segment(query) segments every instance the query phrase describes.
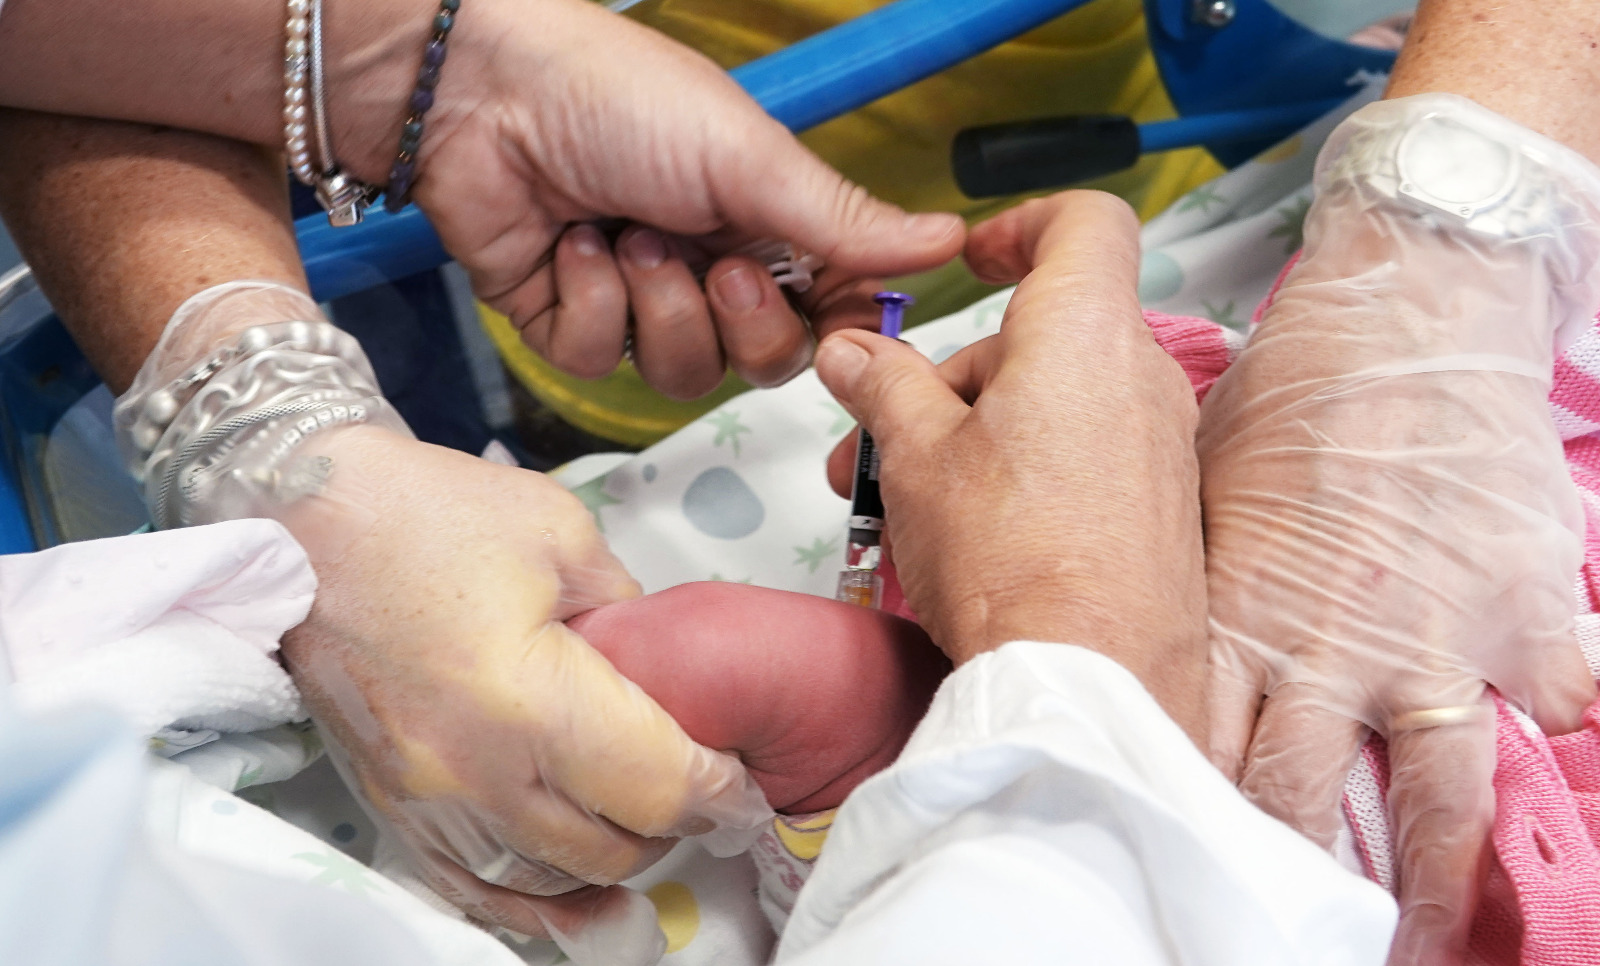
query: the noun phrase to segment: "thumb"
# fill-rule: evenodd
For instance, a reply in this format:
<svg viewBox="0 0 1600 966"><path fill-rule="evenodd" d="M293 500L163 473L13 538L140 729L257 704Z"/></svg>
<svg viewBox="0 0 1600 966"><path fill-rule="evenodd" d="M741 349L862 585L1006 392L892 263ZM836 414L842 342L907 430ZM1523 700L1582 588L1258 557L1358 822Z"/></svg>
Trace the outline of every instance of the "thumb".
<svg viewBox="0 0 1600 966"><path fill-rule="evenodd" d="M849 330L826 337L817 351L815 364L821 381L873 437L882 452L903 445L917 446L945 435L970 409L947 385L932 362L906 344L871 333Z"/></svg>
<svg viewBox="0 0 1600 966"><path fill-rule="evenodd" d="M726 153L711 179L719 210L733 227L752 236L782 239L819 256L831 267L855 276L889 276L913 273L943 265L961 252L965 239L965 225L959 216L946 213L912 214L879 199L849 181L807 149L778 123L764 116L758 137L744 139Z"/></svg>

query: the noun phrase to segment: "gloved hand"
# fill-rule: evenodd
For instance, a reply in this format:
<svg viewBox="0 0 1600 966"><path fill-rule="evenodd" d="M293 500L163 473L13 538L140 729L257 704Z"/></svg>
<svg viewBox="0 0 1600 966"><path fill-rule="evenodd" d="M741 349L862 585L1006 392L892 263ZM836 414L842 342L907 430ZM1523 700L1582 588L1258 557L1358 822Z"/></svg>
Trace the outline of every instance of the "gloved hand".
<svg viewBox="0 0 1600 966"><path fill-rule="evenodd" d="M1130 208L1110 195L1079 191L1030 202L975 228L966 258L980 278L996 283L1021 279L997 335L969 346L937 367L910 346L869 333L839 333L822 343L817 373L839 402L872 433L881 461L880 479L894 561L906 599L930 634L956 665L1013 640L1059 641L1095 649L1127 667L1192 737L1203 735L1205 608L1197 475L1191 439L1196 416L1193 393L1177 363L1155 342L1137 302L1138 227Z"/></svg>
<svg viewBox="0 0 1600 966"><path fill-rule="evenodd" d="M428 884L476 917L531 935L553 935L578 962L647 962L660 939L649 901L619 888L597 895L585 883L612 884L637 873L665 853L674 837L758 827L770 816L761 792L734 757L693 743L673 719L561 621L601 605L636 596L639 588L609 552L582 503L548 478L360 426L335 433L307 448L333 464L325 492L292 508L282 519L295 534L324 530L324 520L358 507L371 521L330 559L313 559L321 586L311 616L283 641L289 668L344 773L381 818L399 831Z"/></svg>
<svg viewBox="0 0 1600 966"><path fill-rule="evenodd" d="M737 846L771 817L760 790L734 757L696 745L662 709L561 622L581 612L639 594L637 586L606 548L583 504L546 477L416 442L377 395L360 350L320 319L308 298L276 284L236 283L201 293L180 309L117 411L118 431L146 485L156 519L171 526L246 514L279 519L305 545L320 582L311 616L282 643L288 665L346 780L379 819L395 829L424 880L473 916L524 934L554 937L578 963L652 963L665 947L651 903L624 888L599 888L639 872L671 847L673 837L721 832L715 844Z"/></svg>
<svg viewBox="0 0 1600 966"><path fill-rule="evenodd" d="M1546 401L1557 334L1588 322L1600 301L1593 259L1600 254L1600 175L1580 157L1460 99L1437 95L1369 105L1336 130L1318 162L1317 198L1305 222L1305 248L1240 357L1204 400L1198 439L1206 528L1213 667L1211 755L1255 803L1328 846L1339 829L1342 788L1368 727L1387 737L1402 916L1392 962L1450 962L1464 951L1493 814L1494 712L1484 690L1488 681L1553 734L1572 730L1596 693L1573 637L1574 594L1584 521ZM1459 120L1525 148L1520 196L1491 212L1503 230L1429 209L1374 187L1371 144L1431 124L1435 135L1460 137Z"/></svg>
<svg viewBox="0 0 1600 966"><path fill-rule="evenodd" d="M467 268L477 295L510 318L528 345L574 376L595 377L609 373L620 360L632 312L635 358L646 381L672 397L704 395L719 383L727 365L755 386L777 385L806 368L814 338L841 326L874 327L879 313L856 279L913 272L937 266L957 254L965 231L954 215L909 215L857 189L804 148L712 62L674 41L585 0L479 0L462 8L420 154L415 195L453 256ZM804 316L793 310L761 259L733 253L760 239L787 242L827 263L812 289L797 299ZM591 222L608 217L638 221L612 244ZM386 169L393 152L393 125L386 120L372 167ZM701 289L695 269L708 270Z"/></svg>

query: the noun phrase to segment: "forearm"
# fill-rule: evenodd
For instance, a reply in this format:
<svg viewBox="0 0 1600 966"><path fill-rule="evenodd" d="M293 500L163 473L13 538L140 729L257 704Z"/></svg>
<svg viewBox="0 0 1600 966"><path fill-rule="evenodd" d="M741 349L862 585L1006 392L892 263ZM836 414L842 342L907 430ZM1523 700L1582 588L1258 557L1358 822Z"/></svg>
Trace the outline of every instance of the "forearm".
<svg viewBox="0 0 1600 966"><path fill-rule="evenodd" d="M1398 97L1431 92L1459 94L1562 143L1600 163L1600 85L1600 5L1591 0L1540 0L1536 3L1513 0L1421 0L1414 25L1394 69L1387 96Z"/></svg>
<svg viewBox="0 0 1600 966"><path fill-rule="evenodd" d="M165 124L271 146L281 145L286 8L283 0L241 0L199 5L171 0L105 4L94 0L7 0L0 21L0 105L56 113ZM352 0L326 4L324 35L331 133L343 166L367 180L383 179L427 35L436 0Z"/></svg>
<svg viewBox="0 0 1600 966"><path fill-rule="evenodd" d="M288 217L285 177L278 157L258 147L202 135L138 125L0 110L0 212L40 285L96 369L116 393L125 390L175 310L187 297L223 281L252 278L280 281L303 288L305 282Z"/></svg>

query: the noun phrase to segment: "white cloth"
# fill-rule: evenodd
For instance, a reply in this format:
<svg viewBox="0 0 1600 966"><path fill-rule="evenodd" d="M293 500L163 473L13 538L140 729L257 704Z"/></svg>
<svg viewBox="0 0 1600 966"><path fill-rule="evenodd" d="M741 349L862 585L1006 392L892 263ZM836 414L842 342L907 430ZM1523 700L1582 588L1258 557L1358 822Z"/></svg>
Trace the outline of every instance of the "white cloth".
<svg viewBox="0 0 1600 966"><path fill-rule="evenodd" d="M948 678L898 762L859 787L844 804L813 875L803 890L780 943L778 961L835 966L896 963L1121 964L1382 964L1397 917L1395 902L1381 888L1345 870L1307 840L1245 802L1124 668L1088 649L1018 641L967 664Z"/></svg>
<svg viewBox="0 0 1600 966"><path fill-rule="evenodd" d="M82 707L43 715L23 715L8 707L7 685L0 681L0 963L72 966L165 966L176 963L249 966L520 966L517 957L483 931L437 913L315 838L197 779L175 763L152 760L126 725L100 710Z"/></svg>
<svg viewBox="0 0 1600 966"><path fill-rule="evenodd" d="M302 550L282 526L269 520L240 520L221 524L69 544L38 553L0 557L0 653L13 681L15 701L25 710L38 711L89 703L112 707L169 752L196 745L223 733L256 731L305 717L296 688L274 657L281 635L306 618L317 582Z"/></svg>

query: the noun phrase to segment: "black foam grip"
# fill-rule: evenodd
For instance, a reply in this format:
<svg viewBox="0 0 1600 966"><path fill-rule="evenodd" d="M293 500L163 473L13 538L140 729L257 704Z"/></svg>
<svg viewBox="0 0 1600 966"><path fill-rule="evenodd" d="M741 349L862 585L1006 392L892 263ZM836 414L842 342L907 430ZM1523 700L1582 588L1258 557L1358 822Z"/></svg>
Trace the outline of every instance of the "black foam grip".
<svg viewBox="0 0 1600 966"><path fill-rule="evenodd" d="M1126 169L1137 162L1141 149L1138 128L1131 118L1109 115L1059 117L970 128L959 132L952 145L952 165L958 186L969 198L986 198L1065 186Z"/></svg>

